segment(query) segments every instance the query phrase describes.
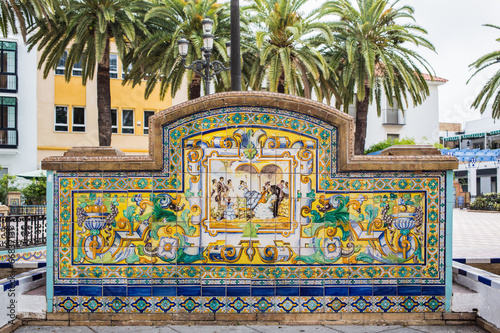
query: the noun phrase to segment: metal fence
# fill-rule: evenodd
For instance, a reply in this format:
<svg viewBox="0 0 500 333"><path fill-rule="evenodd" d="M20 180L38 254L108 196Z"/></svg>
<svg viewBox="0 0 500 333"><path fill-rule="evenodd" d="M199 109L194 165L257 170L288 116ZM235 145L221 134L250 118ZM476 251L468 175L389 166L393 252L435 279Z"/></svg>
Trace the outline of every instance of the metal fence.
<svg viewBox="0 0 500 333"><path fill-rule="evenodd" d="M10 215L45 215L46 213L46 205L25 205L21 206L10 206Z"/></svg>
<svg viewBox="0 0 500 333"><path fill-rule="evenodd" d="M9 216L0 216L0 249L19 248L37 246L46 244L46 215L11 215Z"/></svg>

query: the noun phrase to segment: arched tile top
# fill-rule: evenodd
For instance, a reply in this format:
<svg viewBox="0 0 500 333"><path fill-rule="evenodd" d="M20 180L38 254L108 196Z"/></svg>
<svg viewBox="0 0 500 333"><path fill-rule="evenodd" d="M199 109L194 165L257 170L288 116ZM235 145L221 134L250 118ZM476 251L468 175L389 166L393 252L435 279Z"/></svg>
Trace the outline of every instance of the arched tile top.
<svg viewBox="0 0 500 333"><path fill-rule="evenodd" d="M249 91L251 92L233 92L214 94L183 103L160 112L150 118L149 156L139 155L124 155L119 150L108 147L77 147L70 150L62 156L45 158L42 162L42 169L60 171L161 171L168 171L164 164L165 159L169 161L169 154L165 152L168 139L164 133L177 125L193 122L203 114L218 114L222 120L216 125L219 129L223 127L233 128L242 125L234 122L223 115L234 114L239 107L248 114L288 114L307 123L316 123L320 127L330 126L335 129L335 141L330 141L335 150L335 164L331 167L338 172L371 171L440 171L454 169L459 165L455 157L441 155L436 149L426 146L393 147L384 154L376 156L354 156L354 137L355 125L352 117L330 106L311 100L285 94ZM278 124L267 125L262 122L258 122L251 126L264 126L270 128ZM296 128L296 132L301 132L304 128ZM199 132L204 132L202 126Z"/></svg>

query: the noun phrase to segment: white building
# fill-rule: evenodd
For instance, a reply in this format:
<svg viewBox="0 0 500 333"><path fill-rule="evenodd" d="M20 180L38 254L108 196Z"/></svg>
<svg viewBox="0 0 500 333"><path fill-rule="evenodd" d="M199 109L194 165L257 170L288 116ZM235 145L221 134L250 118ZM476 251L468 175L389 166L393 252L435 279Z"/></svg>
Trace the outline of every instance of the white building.
<svg viewBox="0 0 500 333"><path fill-rule="evenodd" d="M417 143L428 143L430 144L439 142L439 98L438 87L446 83L446 79L435 77L431 80L430 76L424 74L429 87L429 95L422 104L415 107L410 103L404 113L396 107L391 108L388 103L385 96L382 101L382 112L380 118L377 114L376 105L370 105L368 113L367 126L367 132L365 144L365 150L372 145L387 139L406 138L411 138L415 139ZM355 108L351 107L348 113L355 118Z"/></svg>
<svg viewBox="0 0 500 333"><path fill-rule="evenodd" d="M36 51L28 52L27 47L24 43L21 36L10 36L6 38L0 38L0 164L1 168L0 175L7 173L14 175L25 172L36 170L37 136L37 94L36 90L37 72L37 60Z"/></svg>
<svg viewBox="0 0 500 333"><path fill-rule="evenodd" d="M442 132L441 139L445 147L450 148L450 150L444 152L456 156L460 162L459 167L455 172L455 179L461 183L463 190L471 193L472 200L478 195L493 192L500 192L500 120L496 120L491 117L491 110L487 110L482 114L480 119L469 121L465 123L463 132L451 132L453 131Z"/></svg>

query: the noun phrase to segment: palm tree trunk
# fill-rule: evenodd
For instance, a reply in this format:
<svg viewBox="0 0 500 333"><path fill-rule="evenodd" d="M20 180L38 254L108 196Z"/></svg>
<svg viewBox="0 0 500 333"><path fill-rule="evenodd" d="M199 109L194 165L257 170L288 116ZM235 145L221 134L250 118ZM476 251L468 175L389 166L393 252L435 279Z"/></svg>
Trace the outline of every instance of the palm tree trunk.
<svg viewBox="0 0 500 333"><path fill-rule="evenodd" d="M277 88L277 92L280 93L285 93L285 77L284 73L281 73L281 76L280 76Z"/></svg>
<svg viewBox="0 0 500 333"><path fill-rule="evenodd" d="M367 116L369 104L370 92L370 88L365 86L365 98L361 101L357 101L356 106L356 129L355 133L354 154L357 155L364 155L364 149L366 137L367 125Z"/></svg>
<svg viewBox="0 0 500 333"><path fill-rule="evenodd" d="M193 78L189 85L189 100L192 100L201 96L201 83L202 79L200 74L196 73L194 73Z"/></svg>
<svg viewBox="0 0 500 333"><path fill-rule="evenodd" d="M110 42L108 38L102 60L98 63L97 76L97 96L98 118L99 146L110 146L111 144L112 129L111 108L110 83L110 76L109 72L110 60Z"/></svg>

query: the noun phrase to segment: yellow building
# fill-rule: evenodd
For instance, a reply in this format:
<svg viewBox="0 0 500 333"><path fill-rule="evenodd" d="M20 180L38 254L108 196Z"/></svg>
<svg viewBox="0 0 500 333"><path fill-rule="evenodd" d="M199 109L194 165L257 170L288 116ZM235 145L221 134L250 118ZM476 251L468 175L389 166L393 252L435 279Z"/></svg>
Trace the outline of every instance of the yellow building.
<svg viewBox="0 0 500 333"><path fill-rule="evenodd" d="M56 69L45 80L41 71L37 73L37 163L39 164L42 159L49 156L61 155L71 147L80 146L98 146L97 80L88 81L86 86L82 86L81 69L77 66L73 67L71 82L66 82L64 76L64 57ZM159 97L159 84L147 101L144 97L145 84L133 88L129 85L123 86L122 81L124 72L114 44L111 48L110 72L111 78L111 103L113 122L112 146L130 154L148 154L148 123L147 119L150 115L187 100L187 88L183 87L173 100L168 91L165 98L162 102Z"/></svg>

